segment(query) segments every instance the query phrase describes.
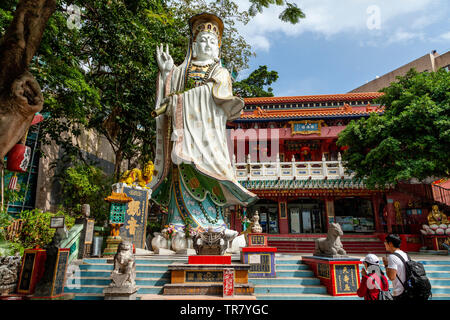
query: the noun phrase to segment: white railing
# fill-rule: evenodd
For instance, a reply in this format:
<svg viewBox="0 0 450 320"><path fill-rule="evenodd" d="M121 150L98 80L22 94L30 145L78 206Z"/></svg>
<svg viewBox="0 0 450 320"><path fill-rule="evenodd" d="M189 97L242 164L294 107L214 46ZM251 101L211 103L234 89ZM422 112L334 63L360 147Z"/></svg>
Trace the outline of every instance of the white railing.
<svg viewBox="0 0 450 320"><path fill-rule="evenodd" d="M329 179L352 178L353 175L346 172L342 162L340 153L339 152L337 161L326 161L323 156L322 161L318 161L296 162L294 157L291 162L280 162L278 154L275 162L251 162L250 155L248 157L246 163L235 163L235 158L233 155L233 165L236 175L238 181L247 180L293 180L294 178L297 180L307 180L311 179L316 180L328 178Z"/></svg>

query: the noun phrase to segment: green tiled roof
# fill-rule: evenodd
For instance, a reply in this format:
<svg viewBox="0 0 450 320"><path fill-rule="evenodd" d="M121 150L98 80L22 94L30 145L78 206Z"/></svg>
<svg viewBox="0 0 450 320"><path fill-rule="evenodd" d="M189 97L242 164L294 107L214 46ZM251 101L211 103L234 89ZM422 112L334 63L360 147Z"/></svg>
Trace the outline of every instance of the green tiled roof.
<svg viewBox="0 0 450 320"><path fill-rule="evenodd" d="M243 181L239 181L243 187L252 190L271 190L294 189L331 189L338 188L342 189L346 188L357 189L366 189L363 179L353 179L339 179L301 180L265 180Z"/></svg>

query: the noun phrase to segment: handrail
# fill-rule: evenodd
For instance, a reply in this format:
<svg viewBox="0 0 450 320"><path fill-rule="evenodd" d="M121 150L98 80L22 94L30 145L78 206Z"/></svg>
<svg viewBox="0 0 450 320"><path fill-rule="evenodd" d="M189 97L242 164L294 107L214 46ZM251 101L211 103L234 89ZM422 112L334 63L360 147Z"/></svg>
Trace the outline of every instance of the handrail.
<svg viewBox="0 0 450 320"><path fill-rule="evenodd" d="M69 230L67 238L63 239L60 245L61 248L70 248L69 259L69 263L78 256L80 241L79 241L84 227L83 224L76 224Z"/></svg>
<svg viewBox="0 0 450 320"><path fill-rule="evenodd" d="M249 162L251 161L236 163L233 162L233 168L234 168L237 180L290 180L294 179L299 180L307 180L311 179L315 180L324 179L335 179L346 178L351 179L355 174L346 171L341 160L333 161L324 161L304 161L298 162L294 161L288 162Z"/></svg>

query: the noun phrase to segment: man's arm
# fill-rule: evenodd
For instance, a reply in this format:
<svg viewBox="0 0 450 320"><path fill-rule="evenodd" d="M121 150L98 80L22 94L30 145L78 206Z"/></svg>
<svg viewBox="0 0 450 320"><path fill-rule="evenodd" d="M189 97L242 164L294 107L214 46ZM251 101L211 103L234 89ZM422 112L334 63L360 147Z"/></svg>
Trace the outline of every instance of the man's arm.
<svg viewBox="0 0 450 320"><path fill-rule="evenodd" d="M388 279L392 281L396 279L397 271L396 269L387 268L386 266L386 274L388 278Z"/></svg>

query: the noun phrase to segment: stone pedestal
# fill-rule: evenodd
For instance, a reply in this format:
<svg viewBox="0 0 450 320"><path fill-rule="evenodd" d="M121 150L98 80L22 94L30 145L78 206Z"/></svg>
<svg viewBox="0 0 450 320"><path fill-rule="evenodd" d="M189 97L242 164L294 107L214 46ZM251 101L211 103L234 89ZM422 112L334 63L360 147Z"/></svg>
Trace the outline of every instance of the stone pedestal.
<svg viewBox="0 0 450 320"><path fill-rule="evenodd" d="M107 245L107 246L102 254L106 256L111 255L115 255L117 252L118 247L121 242L122 242L122 238L119 236L108 236L106 241Z"/></svg>
<svg viewBox="0 0 450 320"><path fill-rule="evenodd" d="M269 247L267 244L267 235L263 233L249 233L246 239L247 247L241 248L241 262L245 263L250 265L249 276L251 278L268 277L272 278L276 277L275 260L275 254L277 251L277 247Z"/></svg>
<svg viewBox="0 0 450 320"><path fill-rule="evenodd" d="M168 268L171 273L171 284L164 284L164 295L202 295L223 296L223 275L224 269L234 269L234 294L238 296L254 295L254 285L248 282L248 273L250 266L247 264L238 263L222 264L197 264L175 263L168 266Z"/></svg>
<svg viewBox="0 0 450 320"><path fill-rule="evenodd" d="M313 256L306 257L302 257L302 261L308 265L320 280L321 284L325 285L329 294L333 296L348 296L355 295L360 284L359 264L363 263L359 259L348 257L335 257Z"/></svg>
<svg viewBox="0 0 450 320"><path fill-rule="evenodd" d="M137 294L137 287L108 287L103 290L105 300L136 300Z"/></svg>

